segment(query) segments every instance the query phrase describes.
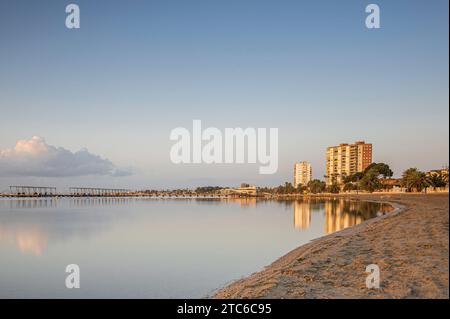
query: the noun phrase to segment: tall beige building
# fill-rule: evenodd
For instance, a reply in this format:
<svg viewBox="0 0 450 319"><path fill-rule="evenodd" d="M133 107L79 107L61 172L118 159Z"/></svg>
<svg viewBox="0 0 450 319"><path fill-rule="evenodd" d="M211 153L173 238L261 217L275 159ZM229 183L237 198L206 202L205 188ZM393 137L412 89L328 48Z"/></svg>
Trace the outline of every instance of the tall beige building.
<svg viewBox="0 0 450 319"><path fill-rule="evenodd" d="M294 187L298 187L300 184L305 186L309 183L308 182L312 180L312 168L311 163L303 161L305 162L295 163L294 168Z"/></svg>
<svg viewBox="0 0 450 319"><path fill-rule="evenodd" d="M343 183L343 178L365 170L372 162L372 144L367 144L363 141L358 141L353 144L341 144L338 146L328 147L326 156L327 160L326 167L326 181L329 186L335 181L339 184Z"/></svg>

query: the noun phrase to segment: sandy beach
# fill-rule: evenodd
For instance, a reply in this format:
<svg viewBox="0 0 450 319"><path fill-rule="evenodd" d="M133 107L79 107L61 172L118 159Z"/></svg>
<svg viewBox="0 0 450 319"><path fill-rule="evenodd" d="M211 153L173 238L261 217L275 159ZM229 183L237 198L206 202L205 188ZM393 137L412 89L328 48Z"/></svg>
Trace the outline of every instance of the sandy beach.
<svg viewBox="0 0 450 319"><path fill-rule="evenodd" d="M288 253L263 270L233 283L216 293L213 298L449 298L449 194L423 194L347 195L348 199L381 201L390 203L399 209L386 215L369 220L361 224L315 240ZM368 264L378 264L381 276L381 285L379 289L368 289L365 283L367 275L364 270Z"/></svg>

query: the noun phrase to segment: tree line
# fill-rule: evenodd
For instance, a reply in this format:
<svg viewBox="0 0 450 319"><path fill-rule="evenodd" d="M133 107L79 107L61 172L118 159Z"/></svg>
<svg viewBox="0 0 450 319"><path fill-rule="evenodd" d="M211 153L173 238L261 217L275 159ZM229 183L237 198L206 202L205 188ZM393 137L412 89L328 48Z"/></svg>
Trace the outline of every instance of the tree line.
<svg viewBox="0 0 450 319"><path fill-rule="evenodd" d="M398 180L392 180L393 172L387 164L383 163L371 163L363 172L359 172L352 175L341 177L341 183L338 183L337 176L331 176L332 183L328 185L323 181L316 179L312 180L306 185L299 185L295 187L290 182L286 182L282 185L271 188L267 187L259 188L259 192L273 194L298 194L309 193L313 194L326 193L335 193L355 191L374 192L392 187L385 181L396 181ZM416 191L420 192L427 188L432 188L434 189L448 186L448 176L438 172L431 174L427 174L415 168L409 168L403 172L402 176L398 181L398 185L403 188L408 192Z"/></svg>
<svg viewBox="0 0 450 319"><path fill-rule="evenodd" d="M431 175L421 171L416 168L410 168L404 171L400 179L392 179L394 174L388 164L382 163L371 163L363 172L359 172L352 175L341 177L340 184L336 176L331 176L332 183L328 185L323 181L316 179L312 180L305 185L299 185L296 188L292 183L288 182L276 187L258 187L258 192L261 194L281 195L286 194L302 194L306 193L315 194L325 193L356 192L360 191L371 192L379 191L393 187L391 181L397 186L404 188L407 192L411 192L415 191L420 192L427 188L437 189L436 188L448 187L448 174L442 174L442 171L435 171ZM205 186L203 187L197 187L194 191L188 190L175 190L184 193L217 193L226 188L219 186Z"/></svg>

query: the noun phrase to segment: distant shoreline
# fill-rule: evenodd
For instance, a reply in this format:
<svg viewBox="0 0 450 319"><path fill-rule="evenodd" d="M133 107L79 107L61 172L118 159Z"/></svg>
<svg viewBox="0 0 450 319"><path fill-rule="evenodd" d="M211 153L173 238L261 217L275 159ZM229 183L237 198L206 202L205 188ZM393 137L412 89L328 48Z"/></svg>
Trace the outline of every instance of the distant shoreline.
<svg viewBox="0 0 450 319"><path fill-rule="evenodd" d="M449 298L449 192L429 194L336 194L313 197L333 198L346 198L350 200L362 200L382 202L394 205L397 209L392 213L371 219L363 223L317 239L290 252L261 271L239 280L218 291L212 298L401 298ZM370 264L378 264L381 274L381 289L367 289L365 285L365 267Z"/></svg>
<svg viewBox="0 0 450 319"><path fill-rule="evenodd" d="M255 199L259 200L278 199L282 199L291 200L307 198L325 199L336 198L348 198L353 197L357 198L367 196L383 196L387 195L391 196L396 195L421 195L444 194L449 194L449 190L448 189L441 191L431 191L427 193L385 192L376 192L370 193L366 192L354 193L319 193L315 194L311 193L307 194L284 194L262 195L253 196L237 195L224 195L203 193L186 195L173 195L164 193L156 194L132 194L110 195L73 195L69 194L47 195L28 195L6 194L0 194L0 198L12 198L16 199L43 198L144 198L189 199L203 198L210 199Z"/></svg>

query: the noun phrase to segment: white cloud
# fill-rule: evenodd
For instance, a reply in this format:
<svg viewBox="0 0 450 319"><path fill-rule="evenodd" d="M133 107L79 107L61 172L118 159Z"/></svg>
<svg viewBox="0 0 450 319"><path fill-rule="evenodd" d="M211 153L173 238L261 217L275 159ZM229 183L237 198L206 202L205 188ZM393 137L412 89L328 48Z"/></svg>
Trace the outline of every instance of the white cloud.
<svg viewBox="0 0 450 319"><path fill-rule="evenodd" d="M74 176L97 175L122 176L130 175L130 172L118 169L112 162L97 155L90 153L86 148L76 152L75 153L61 147L57 147L47 144L43 138L35 136L28 140L18 140L14 148L8 149L0 150L0 176L25 176L48 177L63 177Z"/></svg>

